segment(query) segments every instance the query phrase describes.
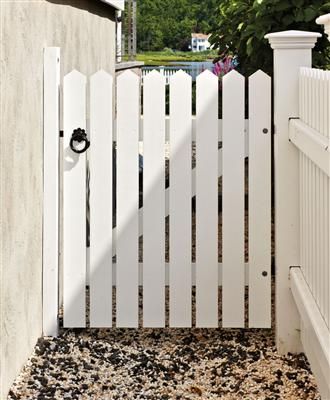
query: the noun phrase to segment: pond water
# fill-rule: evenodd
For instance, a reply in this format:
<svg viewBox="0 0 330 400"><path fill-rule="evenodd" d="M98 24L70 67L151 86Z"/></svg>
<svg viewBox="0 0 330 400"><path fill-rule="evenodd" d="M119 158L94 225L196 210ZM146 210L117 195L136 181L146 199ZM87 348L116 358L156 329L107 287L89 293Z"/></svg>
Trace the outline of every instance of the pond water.
<svg viewBox="0 0 330 400"><path fill-rule="evenodd" d="M142 67L142 71L159 70L163 70L164 72L169 71L173 71L181 69L188 73L194 81L198 75L206 69L212 71L213 67L212 61L204 61L200 62L192 61L173 61L168 64L170 65L162 66L146 66Z"/></svg>

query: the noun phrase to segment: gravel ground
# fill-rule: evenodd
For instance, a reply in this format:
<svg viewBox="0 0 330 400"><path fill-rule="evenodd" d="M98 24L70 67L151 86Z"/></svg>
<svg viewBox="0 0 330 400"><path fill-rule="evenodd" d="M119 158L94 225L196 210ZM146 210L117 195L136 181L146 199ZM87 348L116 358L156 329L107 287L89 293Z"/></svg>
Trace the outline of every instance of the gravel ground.
<svg viewBox="0 0 330 400"><path fill-rule="evenodd" d="M54 399L98 399L102 400L113 399L186 400L190 399L259 400L320 400L315 381L304 354L281 356L276 352L274 341L274 329L245 330L235 329L152 329L62 329L58 338L44 338L39 340L34 353L11 388L8 400L27 399L39 400Z"/></svg>
<svg viewBox="0 0 330 400"><path fill-rule="evenodd" d="M34 352L10 390L8 400L28 399L35 400L86 400L130 399L167 400L212 399L235 400L320 400L315 381L304 354L281 356L276 352L274 340L274 329L255 330L201 329L194 328L188 329L90 329L62 329L58 338L40 338ZM192 261L195 261L195 218L193 213ZM219 262L221 262L221 212L219 218ZM168 262L168 233L166 237L166 259ZM141 238L140 249L140 262L143 258ZM247 259L248 245L245 241L245 258ZM221 193L221 177L218 184ZM246 215L246 231L248 227L248 220ZM168 220L165 228L168 232ZM272 256L275 251L272 244Z"/></svg>

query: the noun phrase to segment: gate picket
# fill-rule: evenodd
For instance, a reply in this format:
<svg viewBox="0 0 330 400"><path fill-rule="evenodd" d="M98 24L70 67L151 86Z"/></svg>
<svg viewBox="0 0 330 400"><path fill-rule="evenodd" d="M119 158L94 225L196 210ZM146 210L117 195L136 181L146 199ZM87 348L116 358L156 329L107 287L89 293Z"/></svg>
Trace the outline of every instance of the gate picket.
<svg viewBox="0 0 330 400"><path fill-rule="evenodd" d="M191 195L192 191L191 182L191 159L192 155L191 148L192 125L191 108L192 78L186 73L181 70L171 77L170 86L170 188L169 201L170 231L169 235L170 245L170 269L169 273L170 297L170 327L190 327L192 323L191 294L192 282L191 259Z"/></svg>
<svg viewBox="0 0 330 400"><path fill-rule="evenodd" d="M223 182L222 190L223 208L222 212L223 228L223 285L222 296L223 300L222 319L222 327L244 327L244 291L245 285L244 272L244 152L245 141L244 132L244 110L245 106L244 93L244 77L234 70L224 76L223 81Z"/></svg>
<svg viewBox="0 0 330 400"><path fill-rule="evenodd" d="M113 81L111 76L102 70L91 76L90 85L90 135L92 144L90 150L90 266L90 327L111 327L112 323L112 117L112 89Z"/></svg>
<svg viewBox="0 0 330 400"><path fill-rule="evenodd" d="M139 122L139 78L133 71L126 71L117 78L117 176L116 180L117 190L117 199L116 203L117 215L117 233L116 244L117 248L116 291L117 308L116 323L117 327L138 327L138 215L139 177L138 154Z"/></svg>
<svg viewBox="0 0 330 400"><path fill-rule="evenodd" d="M218 327L218 321L218 78L208 70L197 76L196 85L196 327Z"/></svg>
<svg viewBox="0 0 330 400"><path fill-rule="evenodd" d="M63 292L64 322L64 327L85 327L85 308L86 262L86 153L78 154L74 152L70 149L70 141L73 130L78 128L86 129L86 77L75 69L64 77L63 92L63 106L64 110L63 119L64 133L63 146L64 162L63 167L64 171L63 182Z"/></svg>
<svg viewBox="0 0 330 400"><path fill-rule="evenodd" d="M249 77L249 328L266 328L271 326L271 156L271 78L260 70Z"/></svg>
<svg viewBox="0 0 330 400"><path fill-rule="evenodd" d="M143 327L165 327L165 321L165 79L158 71L153 71L144 78L143 91L143 105L144 125L143 140L144 138L143 153L144 158L143 165L143 205L144 209L143 216Z"/></svg>

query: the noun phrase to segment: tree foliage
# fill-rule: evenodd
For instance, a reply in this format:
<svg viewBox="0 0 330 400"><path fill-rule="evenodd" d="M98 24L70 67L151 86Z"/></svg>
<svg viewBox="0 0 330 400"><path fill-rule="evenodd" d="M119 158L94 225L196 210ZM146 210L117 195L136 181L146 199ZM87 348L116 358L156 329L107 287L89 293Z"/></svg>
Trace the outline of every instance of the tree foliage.
<svg viewBox="0 0 330 400"><path fill-rule="evenodd" d="M272 73L273 54L268 42L264 37L267 33L288 30L299 30L323 32L323 28L315 23L315 19L319 16L330 12L330 2L322 0L223 0L218 8L217 21L217 27L212 34L211 41L219 51L219 55L227 53L238 56L240 72L252 73L260 68L267 72ZM313 65L321 67L330 65L330 51L329 42L324 35L318 41L313 54Z"/></svg>
<svg viewBox="0 0 330 400"><path fill-rule="evenodd" d="M187 50L189 45L192 32L199 32L208 33L216 28L216 19L219 0L137 0L137 43L138 51L158 51L167 48L178 50Z"/></svg>

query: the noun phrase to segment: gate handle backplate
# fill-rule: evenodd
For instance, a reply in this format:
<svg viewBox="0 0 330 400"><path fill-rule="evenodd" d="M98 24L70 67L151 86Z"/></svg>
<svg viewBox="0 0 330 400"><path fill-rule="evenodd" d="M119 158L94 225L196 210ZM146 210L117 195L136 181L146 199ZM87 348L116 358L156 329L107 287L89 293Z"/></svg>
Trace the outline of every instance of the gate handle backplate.
<svg viewBox="0 0 330 400"><path fill-rule="evenodd" d="M87 137L87 135L84 129L78 128L73 131L70 141L70 147L72 151L79 154L85 152L90 146L90 142ZM77 142L79 143L84 142L84 144L83 148L80 149L75 147L75 143L73 142Z"/></svg>

